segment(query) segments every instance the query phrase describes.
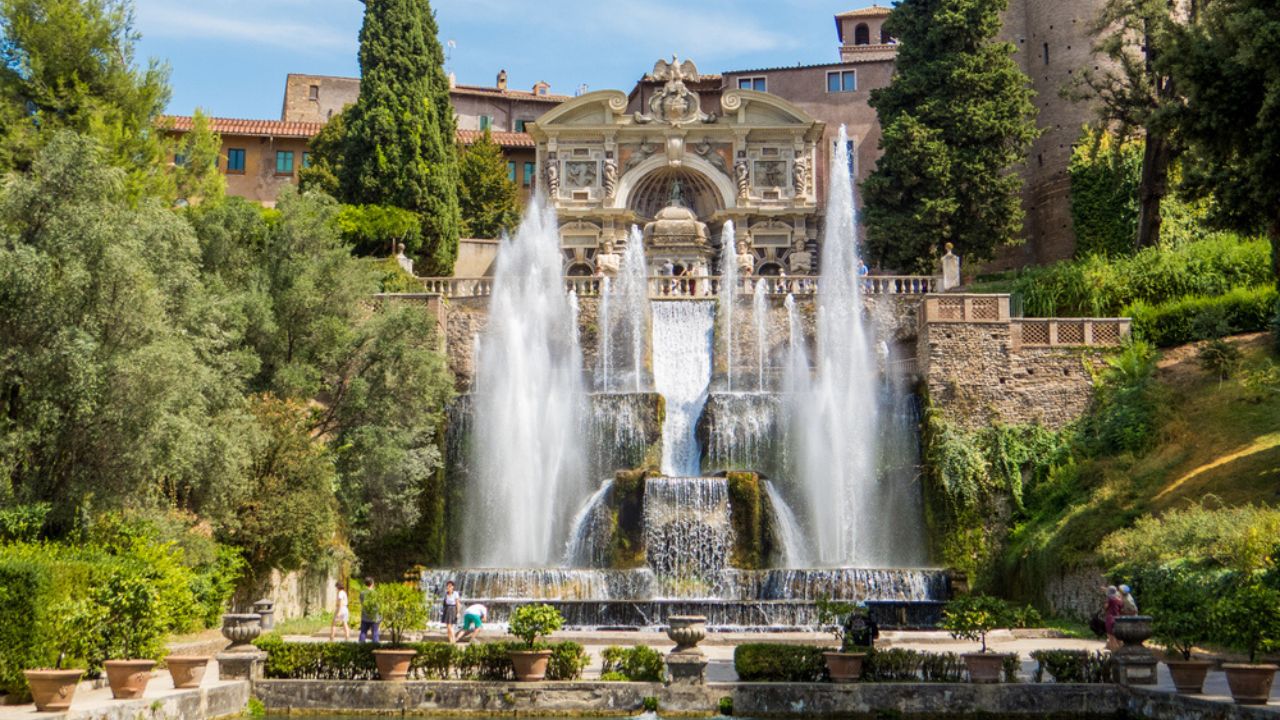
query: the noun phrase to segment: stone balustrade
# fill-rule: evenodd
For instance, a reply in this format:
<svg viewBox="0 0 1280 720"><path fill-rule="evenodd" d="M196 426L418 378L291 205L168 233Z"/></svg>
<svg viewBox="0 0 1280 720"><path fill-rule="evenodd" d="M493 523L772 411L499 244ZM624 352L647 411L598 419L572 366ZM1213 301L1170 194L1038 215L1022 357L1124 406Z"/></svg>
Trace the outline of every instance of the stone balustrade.
<svg viewBox="0 0 1280 720"><path fill-rule="evenodd" d="M657 299L673 298L716 297L721 291L722 278L718 276L649 276L648 281L650 297ZM922 295L937 292L940 278L933 276L910 276L870 275L862 278L864 294L873 295ZM798 296L815 295L819 289L819 276L748 276L737 278L738 292L745 295L753 295L758 281L764 281L765 292L770 295L783 296L790 294ZM492 293L493 277L423 277L419 279L426 293L452 298L461 297L485 297ZM603 277L564 277L566 290L570 290L580 297L594 297L600 294Z"/></svg>
<svg viewBox="0 0 1280 720"><path fill-rule="evenodd" d="M1056 347L1061 346L1118 346L1131 336L1131 320L1126 318L1022 318L1012 321L1014 342L1024 346Z"/></svg>

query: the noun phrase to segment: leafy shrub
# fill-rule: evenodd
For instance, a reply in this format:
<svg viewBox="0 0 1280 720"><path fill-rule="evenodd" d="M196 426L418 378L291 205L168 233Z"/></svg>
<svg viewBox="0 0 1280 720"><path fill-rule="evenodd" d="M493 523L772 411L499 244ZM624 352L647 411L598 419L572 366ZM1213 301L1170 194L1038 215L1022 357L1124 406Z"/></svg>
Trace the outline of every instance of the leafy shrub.
<svg viewBox="0 0 1280 720"><path fill-rule="evenodd" d="M1240 367L1243 356L1240 350L1233 345L1220 338L1215 338L1204 345L1198 353L1198 360L1201 367L1221 381L1229 379Z"/></svg>
<svg viewBox="0 0 1280 720"><path fill-rule="evenodd" d="M1240 377L1240 384L1247 394L1245 399L1256 403L1280 400L1280 364L1268 359L1263 366L1245 371Z"/></svg>
<svg viewBox="0 0 1280 720"><path fill-rule="evenodd" d="M517 607L512 613L509 624L509 630L511 634L523 640L526 646L530 648L534 647L538 638L549 635L562 627L564 620L558 611L552 606L545 604L530 604Z"/></svg>
<svg viewBox="0 0 1280 720"><path fill-rule="evenodd" d="M729 696L719 698L717 707L720 715L727 716L733 716L733 698Z"/></svg>
<svg viewBox="0 0 1280 720"><path fill-rule="evenodd" d="M1259 653L1268 653L1280 650L1280 590L1264 585L1254 577L1235 584L1221 596L1213 612L1219 631L1224 639L1234 647L1248 653L1249 663L1256 663Z"/></svg>
<svg viewBox="0 0 1280 720"><path fill-rule="evenodd" d="M1212 639L1215 629L1205 609L1211 607L1217 595L1216 583L1209 573L1194 570L1185 563L1180 562L1172 565L1140 566L1128 583L1139 590L1144 612L1152 616L1153 638L1172 654L1180 655L1184 660L1189 660L1194 646Z"/></svg>
<svg viewBox="0 0 1280 720"><path fill-rule="evenodd" d="M1211 508L1201 504L1173 510L1159 516L1143 516L1132 527L1114 532L1104 538L1099 547L1100 558L1122 574L1135 575L1148 568L1180 564L1193 569L1222 570L1249 573L1267 568L1280 530L1280 508L1250 505L1222 508Z"/></svg>
<svg viewBox="0 0 1280 720"><path fill-rule="evenodd" d="M1157 355L1153 347L1147 343L1139 340L1128 343L1117 353L1107 359L1106 367L1097 383L1093 406L1082 422L1082 438L1088 450L1096 454L1143 451L1148 448L1153 440L1158 418L1155 375Z"/></svg>
<svg viewBox="0 0 1280 720"><path fill-rule="evenodd" d="M358 254L383 256L395 254L395 244L404 243L407 253L413 254L421 245L422 239L419 219L416 213L396 207L377 205L343 205L336 217L336 223L344 241L350 245Z"/></svg>
<svg viewBox="0 0 1280 720"><path fill-rule="evenodd" d="M745 682L819 682L828 678L823 648L769 643L749 643L735 647L734 664L738 677Z"/></svg>
<svg viewBox="0 0 1280 720"><path fill-rule="evenodd" d="M602 654L602 674L614 674L627 681L662 682L665 672L665 663L661 653L647 646L640 645L629 648L614 646L607 647Z"/></svg>
<svg viewBox="0 0 1280 720"><path fill-rule="evenodd" d="M548 664L547 676L548 680L572 680L580 678L582 673L590 662L590 656L581 644L569 640L551 645L552 654Z"/></svg>
<svg viewBox="0 0 1280 720"><path fill-rule="evenodd" d="M130 566L134 563L123 563L116 566L103 583L95 587L89 600L103 612L99 629L101 640L98 659L160 659L163 655L163 644L168 622L160 591L144 569Z"/></svg>
<svg viewBox="0 0 1280 720"><path fill-rule="evenodd" d="M1048 673L1056 683L1111 683L1113 676L1112 659L1110 653L1099 651L1091 653L1085 650L1039 650L1031 652L1031 657L1038 662L1033 678L1038 682L1043 682L1044 673Z"/></svg>
<svg viewBox="0 0 1280 720"><path fill-rule="evenodd" d="M976 640L981 641L981 652L987 652L986 636L991 630L1008 627L1012 624L1013 618L1007 603L1000 599L984 595L965 595L949 602L943 612L943 618L940 626L957 639Z"/></svg>
<svg viewBox="0 0 1280 720"><path fill-rule="evenodd" d="M642 699L642 707L645 712L650 713L656 713L659 711L660 707L659 699L654 696L647 696Z"/></svg>
<svg viewBox="0 0 1280 720"><path fill-rule="evenodd" d="M37 540L52 507L48 502L13 505L8 507L0 508L0 542L33 542Z"/></svg>
<svg viewBox="0 0 1280 720"><path fill-rule="evenodd" d="M1139 209L1137 192L1143 153L1142 143L1118 139L1114 134L1085 127L1084 135L1074 148L1068 167L1070 207L1074 230L1077 237L1076 253L1078 257L1096 254L1116 256L1131 254L1134 250Z"/></svg>
<svg viewBox="0 0 1280 720"><path fill-rule="evenodd" d="M1015 628L1038 628L1043 626L1043 618L1038 610L1029 604L1020 608L1011 608L1011 625Z"/></svg>
<svg viewBox="0 0 1280 720"><path fill-rule="evenodd" d="M884 649L871 649L864 663L863 681L879 682L962 682L965 676L965 664L959 655L947 652L939 653L925 652L899 648Z"/></svg>
<svg viewBox="0 0 1280 720"><path fill-rule="evenodd" d="M424 593L419 589L411 585L392 583L377 586L373 592L375 604L390 635L392 645L397 647L402 646L407 633L424 628L428 620L428 613Z"/></svg>
<svg viewBox="0 0 1280 720"><path fill-rule="evenodd" d="M373 654L374 645L341 642L331 643L287 642L276 632L261 637L254 643L268 655L264 670L267 677L281 679L370 680L378 678ZM513 679L513 668L508 652L523 647L515 642L476 643L460 646L438 642L404 644L417 652L411 664L411 677L418 679L444 679L504 681ZM550 645L552 654L548 667L548 680L571 680L579 678L589 658L580 643L563 642Z"/></svg>
<svg viewBox="0 0 1280 720"><path fill-rule="evenodd" d="M1218 335L1265 330L1270 323L1277 300L1277 291L1273 284L1236 287L1218 295L1185 295L1155 305L1142 300L1125 307L1121 313L1132 318L1136 335L1159 347L1166 347L1210 338Z"/></svg>

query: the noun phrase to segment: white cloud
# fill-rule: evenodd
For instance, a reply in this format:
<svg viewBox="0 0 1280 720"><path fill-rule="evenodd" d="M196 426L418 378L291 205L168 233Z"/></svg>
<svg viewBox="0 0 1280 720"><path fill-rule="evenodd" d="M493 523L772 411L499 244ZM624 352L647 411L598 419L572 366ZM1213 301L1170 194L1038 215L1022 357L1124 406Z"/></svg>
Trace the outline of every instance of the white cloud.
<svg viewBox="0 0 1280 720"><path fill-rule="evenodd" d="M335 5L327 1L276 0L264 3L221 2L204 4L200 10L192 9L190 5L166 0L140 0L137 5L137 25L143 36L184 39L210 39L234 43L272 46L292 49L302 53L331 52L337 50L354 52L358 42L355 33L345 28L336 28L313 22L298 21L299 10L305 3L307 16L316 15L316 5ZM263 12L283 8L283 13Z"/></svg>

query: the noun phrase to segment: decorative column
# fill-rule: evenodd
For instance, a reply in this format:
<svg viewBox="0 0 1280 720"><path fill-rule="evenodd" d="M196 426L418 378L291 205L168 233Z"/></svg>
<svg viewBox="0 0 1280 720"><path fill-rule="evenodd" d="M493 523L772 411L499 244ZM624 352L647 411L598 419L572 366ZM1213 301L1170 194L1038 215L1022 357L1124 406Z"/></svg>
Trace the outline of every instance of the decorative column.
<svg viewBox="0 0 1280 720"><path fill-rule="evenodd" d="M942 285L941 290L945 292L959 286L961 281L960 268L960 257L952 253L953 243L946 243L946 254L941 258L942 276Z"/></svg>
<svg viewBox="0 0 1280 720"><path fill-rule="evenodd" d="M668 655L666 659L667 668L673 684L702 685L706 684L706 667L708 662L704 654L696 645L706 636L706 616L690 616L672 616L668 618L669 625L666 631L667 636L678 645Z"/></svg>
<svg viewBox="0 0 1280 720"><path fill-rule="evenodd" d="M223 614L222 634L232 643L227 649L216 656L219 667L219 678L224 680L231 679L241 679L254 680L262 678L267 654L256 647L251 642L261 634L261 616L255 613Z"/></svg>

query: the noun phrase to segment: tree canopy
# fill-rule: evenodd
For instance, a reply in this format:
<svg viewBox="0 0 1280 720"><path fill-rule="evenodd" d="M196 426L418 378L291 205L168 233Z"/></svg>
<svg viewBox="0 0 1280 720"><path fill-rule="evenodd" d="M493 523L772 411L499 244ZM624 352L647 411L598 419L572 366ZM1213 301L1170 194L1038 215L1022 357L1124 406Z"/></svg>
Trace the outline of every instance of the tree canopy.
<svg viewBox="0 0 1280 720"><path fill-rule="evenodd" d="M468 238L497 238L504 232L512 230L519 221L519 190L509 176L507 164L499 146L493 140L489 131L485 130L481 137L461 151L459 196L464 232Z"/></svg>
<svg viewBox="0 0 1280 720"><path fill-rule="evenodd" d="M871 102L882 123L881 158L863 186L869 256L892 268L931 272L943 245L948 242L972 262L990 258L996 246L1015 243L1023 215L1020 202L1021 179L1013 168L1023 159L1036 133L1030 83L1013 59L1013 45L993 40L1000 27L1004 0L906 0L896 5L885 25L885 31L900 40L892 83L871 93Z"/></svg>

